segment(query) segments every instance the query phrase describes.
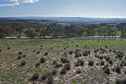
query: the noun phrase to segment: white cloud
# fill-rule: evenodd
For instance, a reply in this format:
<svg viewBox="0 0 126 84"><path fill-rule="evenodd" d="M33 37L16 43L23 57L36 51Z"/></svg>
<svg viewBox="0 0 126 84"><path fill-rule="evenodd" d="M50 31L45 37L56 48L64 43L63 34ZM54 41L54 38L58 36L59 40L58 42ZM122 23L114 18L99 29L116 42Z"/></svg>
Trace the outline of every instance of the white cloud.
<svg viewBox="0 0 126 84"><path fill-rule="evenodd" d="M38 0L9 0L9 2L16 3L21 3L19 4L24 3L34 3L40 1Z"/></svg>
<svg viewBox="0 0 126 84"><path fill-rule="evenodd" d="M9 6L14 6L22 4L30 4L38 2L40 0L8 0L6 3L2 4L0 2L0 7Z"/></svg>

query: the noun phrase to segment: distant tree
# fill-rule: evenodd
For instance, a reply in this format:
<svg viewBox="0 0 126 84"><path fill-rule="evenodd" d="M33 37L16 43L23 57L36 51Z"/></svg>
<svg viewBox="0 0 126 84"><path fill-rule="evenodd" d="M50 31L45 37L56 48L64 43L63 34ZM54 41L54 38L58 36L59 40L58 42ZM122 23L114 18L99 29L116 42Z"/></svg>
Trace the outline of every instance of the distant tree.
<svg viewBox="0 0 126 84"><path fill-rule="evenodd" d="M45 26L41 28L40 31L40 38L42 36L44 38L46 38L44 37L48 35L48 30L47 26Z"/></svg>
<svg viewBox="0 0 126 84"><path fill-rule="evenodd" d="M4 33L0 33L0 38L4 38L6 35Z"/></svg>
<svg viewBox="0 0 126 84"><path fill-rule="evenodd" d="M4 38L5 37L5 33L2 28L1 26L0 29L0 38Z"/></svg>
<svg viewBox="0 0 126 84"><path fill-rule="evenodd" d="M122 38L126 38L126 23L122 23L118 25L119 31L121 32L121 36Z"/></svg>
<svg viewBox="0 0 126 84"><path fill-rule="evenodd" d="M26 32L25 30L25 35L28 37L33 38L37 35L36 34L33 30L27 30Z"/></svg>

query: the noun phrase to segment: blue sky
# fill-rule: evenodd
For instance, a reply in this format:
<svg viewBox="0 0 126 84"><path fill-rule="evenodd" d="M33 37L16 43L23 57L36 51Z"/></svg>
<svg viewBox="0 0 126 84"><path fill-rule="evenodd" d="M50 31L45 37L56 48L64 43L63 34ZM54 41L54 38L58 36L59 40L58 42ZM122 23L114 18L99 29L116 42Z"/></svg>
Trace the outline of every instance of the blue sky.
<svg viewBox="0 0 126 84"><path fill-rule="evenodd" d="M3 17L18 16L49 16L54 17L52 16L61 17L100 17L109 18L114 17L118 18L119 17L124 18L122 17L126 18L126 0L0 0L0 17L5 16Z"/></svg>

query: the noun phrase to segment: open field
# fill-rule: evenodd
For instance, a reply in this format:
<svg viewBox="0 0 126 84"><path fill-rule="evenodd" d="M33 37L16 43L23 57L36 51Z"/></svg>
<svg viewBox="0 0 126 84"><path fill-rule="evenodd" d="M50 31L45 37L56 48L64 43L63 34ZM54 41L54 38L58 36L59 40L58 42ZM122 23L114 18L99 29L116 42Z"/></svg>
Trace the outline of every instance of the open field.
<svg viewBox="0 0 126 84"><path fill-rule="evenodd" d="M71 38L72 39L67 38L65 39L1 39L0 42L0 84L93 84L126 84L121 82L126 79L126 48L126 40L86 40Z"/></svg>
<svg viewBox="0 0 126 84"><path fill-rule="evenodd" d="M34 48L32 47L37 48L39 48L41 46L48 48L54 47L58 48L62 47L60 48L76 48L80 47L82 48L89 47L93 48L91 47L103 47L107 46L110 47L114 47L123 48L124 46L124 49L126 45L126 41L125 39L119 40L86 40L75 38L70 38L72 39L66 38L64 39L1 39L0 42L0 47L6 47L21 48L31 48L29 47Z"/></svg>

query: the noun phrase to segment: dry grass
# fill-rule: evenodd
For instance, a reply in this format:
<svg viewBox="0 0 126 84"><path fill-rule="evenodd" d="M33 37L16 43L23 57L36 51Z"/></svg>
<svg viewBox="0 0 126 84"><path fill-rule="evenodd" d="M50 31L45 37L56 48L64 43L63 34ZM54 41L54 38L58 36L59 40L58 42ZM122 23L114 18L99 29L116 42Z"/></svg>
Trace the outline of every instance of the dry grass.
<svg viewBox="0 0 126 84"><path fill-rule="evenodd" d="M112 40L98 41L95 40L91 42L90 40L85 40L65 39L56 39L48 40L50 39L45 40L23 39L22 40L18 39L8 40L10 39L3 39L5 40L0 40L0 84L69 84L92 84L92 82L95 84L105 84L109 83L110 84L114 84L120 82L121 80L125 80L126 76L126 64L125 60L126 58L125 51L126 51L124 42L126 41L124 39L123 41L117 40L113 41L112 45Z"/></svg>

